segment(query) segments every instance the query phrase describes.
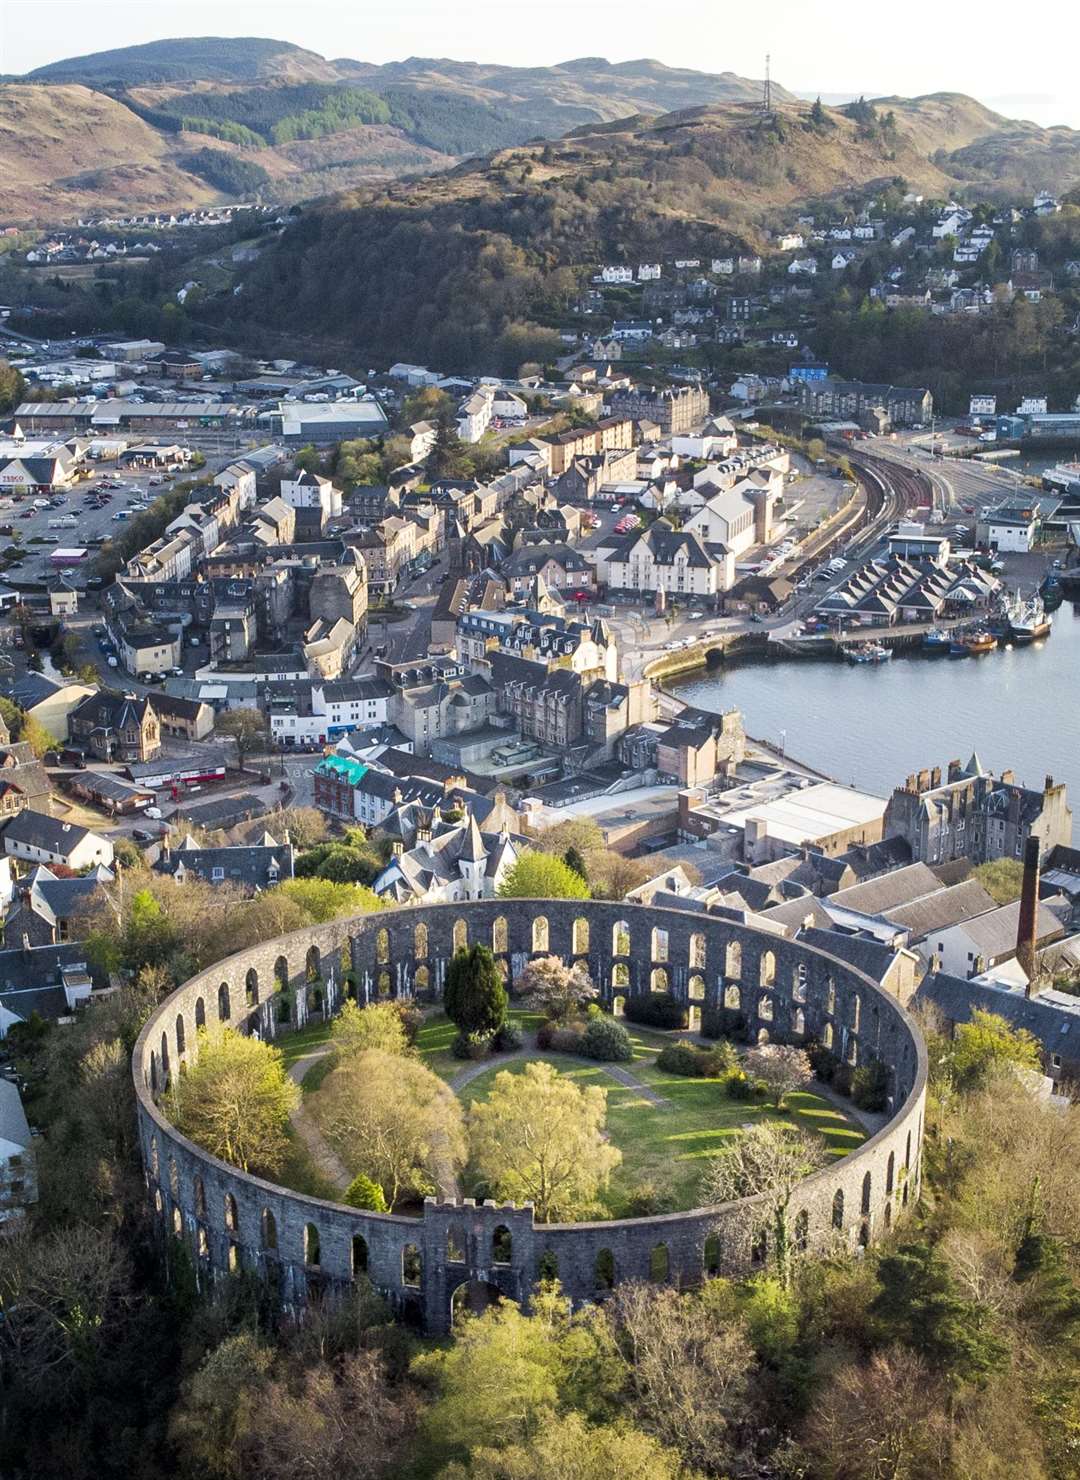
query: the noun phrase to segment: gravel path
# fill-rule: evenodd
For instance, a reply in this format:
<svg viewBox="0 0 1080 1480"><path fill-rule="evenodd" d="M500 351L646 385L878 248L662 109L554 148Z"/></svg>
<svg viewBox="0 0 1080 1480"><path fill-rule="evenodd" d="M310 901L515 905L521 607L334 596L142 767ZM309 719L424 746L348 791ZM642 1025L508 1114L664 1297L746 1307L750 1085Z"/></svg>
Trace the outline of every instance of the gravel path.
<svg viewBox="0 0 1080 1480"><path fill-rule="evenodd" d="M353 1180L347 1169L328 1143L301 1101L290 1114L290 1121L294 1129L304 1143L318 1169L334 1186L337 1191L344 1192ZM298 1058L288 1069L288 1076L299 1086L314 1063L328 1055L332 1051L327 1045Z"/></svg>

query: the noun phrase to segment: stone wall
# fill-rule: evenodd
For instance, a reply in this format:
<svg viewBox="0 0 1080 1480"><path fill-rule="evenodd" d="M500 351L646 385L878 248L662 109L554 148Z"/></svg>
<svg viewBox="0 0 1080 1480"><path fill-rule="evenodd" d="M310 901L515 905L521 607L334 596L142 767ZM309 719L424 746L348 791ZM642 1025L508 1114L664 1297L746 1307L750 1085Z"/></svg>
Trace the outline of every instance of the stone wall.
<svg viewBox="0 0 1080 1480"><path fill-rule="evenodd" d="M767 1209L754 1200L658 1217L563 1225L534 1223L531 1207L427 1202L420 1217L363 1212L295 1193L236 1170L195 1146L170 1126L156 1103L181 1062L193 1058L198 1025L224 1022L266 1037L303 1023L311 1010L336 1011L350 989L364 1002L392 995L438 1000L447 963L459 945L488 944L512 979L535 954L585 961L606 1005L619 1012L627 994L667 989L688 1004L693 1022L710 1005L740 1010L751 1041L818 1039L854 1067L878 1058L889 1068L890 1122L855 1152L804 1181L789 1208L797 1245L813 1249L868 1242L895 1220L919 1193L926 1062L922 1040L904 1009L863 974L819 949L695 911L606 902L496 900L398 909L315 926L233 955L187 982L162 1003L141 1033L132 1058L147 1187L165 1229L190 1241L202 1281L209 1283L240 1267L255 1268L277 1284L283 1304L299 1304L311 1288L345 1289L364 1270L398 1312L435 1333L449 1329L453 1293L464 1284L493 1287L525 1304L538 1277L555 1272L575 1303L602 1296L608 1283L597 1274L613 1264L616 1280L659 1276L679 1286L693 1285L708 1273L740 1273L752 1267L769 1220Z"/></svg>

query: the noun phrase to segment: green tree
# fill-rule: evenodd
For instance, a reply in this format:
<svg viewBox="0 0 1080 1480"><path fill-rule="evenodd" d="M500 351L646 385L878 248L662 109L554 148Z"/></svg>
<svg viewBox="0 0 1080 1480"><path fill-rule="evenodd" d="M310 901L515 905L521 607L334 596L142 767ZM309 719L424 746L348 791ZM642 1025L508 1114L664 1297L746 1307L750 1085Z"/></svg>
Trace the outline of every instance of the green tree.
<svg viewBox="0 0 1080 1480"><path fill-rule="evenodd" d="M325 878L295 878L278 885L278 891L283 897L298 902L312 923L320 923L358 913L376 912L384 908L384 902L369 889L353 883L341 883Z"/></svg>
<svg viewBox="0 0 1080 1480"><path fill-rule="evenodd" d="M605 1138L606 1091L594 1086L583 1089L545 1062L530 1062L520 1075L501 1070L486 1101L474 1101L469 1112L469 1140L471 1160L481 1180L495 1196L515 1201L533 1201L539 1221L581 1218L593 1211L612 1171L622 1162L622 1153Z"/></svg>
<svg viewBox="0 0 1080 1480"><path fill-rule="evenodd" d="M499 896L507 898L549 898L586 899L590 897L589 886L583 878L561 858L546 854L525 851L511 867L498 890Z"/></svg>
<svg viewBox="0 0 1080 1480"><path fill-rule="evenodd" d="M526 1442L499 1449L480 1447L473 1449L468 1465L452 1464L443 1471L440 1480L552 1480L556 1477L571 1477L575 1480L680 1480L686 1473L677 1454L663 1448L655 1438L625 1423L587 1425L581 1414L572 1411L562 1416L546 1415L542 1429Z"/></svg>
<svg viewBox="0 0 1080 1480"><path fill-rule="evenodd" d="M373 1049L392 1055L404 1055L409 1045L400 1013L393 1003L374 1003L362 1008L352 1001L347 1001L332 1024L332 1041L338 1053L344 1056L352 1056Z"/></svg>
<svg viewBox="0 0 1080 1480"><path fill-rule="evenodd" d="M469 948L457 951L447 967L444 989L444 1010L463 1034L494 1034L506 1019L508 1000L506 989L491 952L486 946L475 944Z"/></svg>
<svg viewBox="0 0 1080 1480"><path fill-rule="evenodd" d="M1028 1030L1012 1028L1001 1016L976 1009L972 1012L971 1021L956 1027L947 1060L948 1073L955 1088L962 1092L971 1092L984 1084L994 1069L1003 1064L1014 1064L1022 1068L1038 1070L1042 1061L1039 1041Z"/></svg>
<svg viewBox="0 0 1080 1480"><path fill-rule="evenodd" d="M993 1332L990 1312L978 1303L960 1298L945 1262L926 1244L903 1244L879 1262L877 1276L881 1289L872 1309L891 1337L898 1338L955 1381L978 1381L1003 1368L1009 1359L1007 1349Z"/></svg>
<svg viewBox="0 0 1080 1480"><path fill-rule="evenodd" d="M0 360L0 414L6 415L19 405L25 399L26 383L19 370L5 360Z"/></svg>
<svg viewBox="0 0 1080 1480"><path fill-rule="evenodd" d="M972 875L999 905L1011 903L1020 897L1023 879L1023 864L1015 859L1003 857L983 863L972 870Z"/></svg>
<svg viewBox="0 0 1080 1480"><path fill-rule="evenodd" d="M387 1202L381 1186L375 1181L363 1174L359 1174L351 1182L344 1195L344 1200L347 1205L364 1210L378 1212L387 1212Z"/></svg>
<svg viewBox="0 0 1080 1480"><path fill-rule="evenodd" d="M299 1087L286 1075L282 1053L271 1045L227 1028L198 1032L197 1057L186 1074L173 1077L169 1098L170 1117L182 1133L220 1158L247 1171L272 1176L281 1168L288 1146L286 1130L290 1113L300 1101Z"/></svg>
<svg viewBox="0 0 1080 1480"><path fill-rule="evenodd" d="M578 849L571 846L563 856L563 862L587 883L589 878L584 858Z"/></svg>

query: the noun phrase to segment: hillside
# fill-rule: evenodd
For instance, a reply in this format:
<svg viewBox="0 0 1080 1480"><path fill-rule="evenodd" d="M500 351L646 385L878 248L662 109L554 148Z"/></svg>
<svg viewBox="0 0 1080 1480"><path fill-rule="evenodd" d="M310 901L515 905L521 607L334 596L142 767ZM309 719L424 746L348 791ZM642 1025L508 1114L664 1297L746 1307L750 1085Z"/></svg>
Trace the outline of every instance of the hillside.
<svg viewBox="0 0 1080 1480"><path fill-rule="evenodd" d="M269 78L333 82L339 75L335 67L317 54L286 42L262 38L193 37L162 40L75 57L44 65L27 74L27 81L78 81L90 86L114 83L129 85L173 81L189 82L217 80L252 81Z"/></svg>
<svg viewBox="0 0 1080 1480"><path fill-rule="evenodd" d="M805 106L786 106L770 121L749 104L687 110L623 127L603 125L552 143L521 146L428 178L345 195L311 206L256 265L234 307L243 320L329 338L360 358L425 358L456 368L501 364L505 369L558 351L550 328L577 294L582 268L607 259L635 261L658 255L705 257L760 243L760 229L781 207L891 180L899 175L928 194L947 193L951 181L900 133L887 137L836 114L820 129L810 124Z"/></svg>

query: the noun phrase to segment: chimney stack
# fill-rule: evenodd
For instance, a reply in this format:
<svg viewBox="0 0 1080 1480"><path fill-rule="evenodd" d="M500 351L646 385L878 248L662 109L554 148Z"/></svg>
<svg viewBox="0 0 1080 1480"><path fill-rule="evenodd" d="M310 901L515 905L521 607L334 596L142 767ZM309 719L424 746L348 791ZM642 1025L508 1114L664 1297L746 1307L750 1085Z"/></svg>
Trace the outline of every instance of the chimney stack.
<svg viewBox="0 0 1080 1480"><path fill-rule="evenodd" d="M1017 957L1029 980L1025 990L1028 997L1033 996L1033 978L1035 973L1040 867L1040 840L1035 836L1029 835L1024 848L1024 867L1017 936Z"/></svg>

